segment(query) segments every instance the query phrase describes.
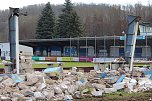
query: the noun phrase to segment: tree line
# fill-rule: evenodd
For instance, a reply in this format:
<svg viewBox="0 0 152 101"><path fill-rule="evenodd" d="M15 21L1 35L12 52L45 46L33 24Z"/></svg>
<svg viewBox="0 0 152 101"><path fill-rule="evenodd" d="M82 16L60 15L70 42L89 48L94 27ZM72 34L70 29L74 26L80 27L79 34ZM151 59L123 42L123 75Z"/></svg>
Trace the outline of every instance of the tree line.
<svg viewBox="0 0 152 101"><path fill-rule="evenodd" d="M82 36L83 32L83 30L81 22L79 17L76 12L73 8L73 5L70 0L64 0L66 1L63 6L65 7L62 9L62 13L59 15L57 20L55 19L55 15L53 11L49 2L47 3L42 11L39 19L38 22L36 30L36 36L37 34L36 38L39 39L44 39L61 38L78 37Z"/></svg>
<svg viewBox="0 0 152 101"><path fill-rule="evenodd" d="M74 11L76 11L76 12L80 18L80 22L82 23L83 32L84 31L82 36L94 36L115 35L122 35L122 33L124 30L127 34L127 19L128 15L132 14L133 15L141 16L142 20L146 21L147 22L152 22L152 6L149 2L149 5L145 6L139 3L138 3L134 5L125 5L127 6L119 5L97 4L74 4L73 7ZM41 4L37 5L31 5L26 7L20 8L21 10L21 12L28 12L28 16L20 16L19 19L19 24L20 38L21 40L26 39L32 39L37 37L36 31L38 23L39 18L40 20L41 10L42 12L45 7L45 4ZM1 10L0 13L0 41L7 41L8 39L8 22L9 10ZM62 11L62 9L66 8L62 5L51 5L52 9L52 10L54 13L55 19L58 19L60 15L60 14L64 13Z"/></svg>

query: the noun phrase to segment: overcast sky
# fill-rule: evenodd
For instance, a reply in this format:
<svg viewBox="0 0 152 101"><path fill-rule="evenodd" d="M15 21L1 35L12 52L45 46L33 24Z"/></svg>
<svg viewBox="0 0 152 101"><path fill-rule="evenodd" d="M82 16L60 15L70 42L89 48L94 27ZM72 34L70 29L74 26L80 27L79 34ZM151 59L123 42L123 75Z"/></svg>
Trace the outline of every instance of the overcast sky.
<svg viewBox="0 0 152 101"><path fill-rule="evenodd" d="M45 3L50 2L52 4L62 4L66 1L64 0L1 0L0 6L0 10L4 9L8 9L10 7L19 7L19 8L24 6L36 4ZM73 4L74 3L88 3L86 4L90 3L94 3L97 4L101 3L114 4L120 4L124 5L129 4L134 4L139 2L144 5L148 5L146 4L151 3L152 5L152 0L71 0Z"/></svg>

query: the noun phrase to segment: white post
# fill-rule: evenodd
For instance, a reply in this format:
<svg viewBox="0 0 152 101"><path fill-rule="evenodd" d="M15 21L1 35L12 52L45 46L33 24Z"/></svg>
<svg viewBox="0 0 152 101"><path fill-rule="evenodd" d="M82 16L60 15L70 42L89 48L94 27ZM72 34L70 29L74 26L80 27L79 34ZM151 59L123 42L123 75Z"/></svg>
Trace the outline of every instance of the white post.
<svg viewBox="0 0 152 101"><path fill-rule="evenodd" d="M135 48L136 44L136 40L138 29L139 22L137 22L135 28L134 38L133 47L132 51L133 51L131 55L131 60L130 67L130 71L134 70L133 69L134 56Z"/></svg>

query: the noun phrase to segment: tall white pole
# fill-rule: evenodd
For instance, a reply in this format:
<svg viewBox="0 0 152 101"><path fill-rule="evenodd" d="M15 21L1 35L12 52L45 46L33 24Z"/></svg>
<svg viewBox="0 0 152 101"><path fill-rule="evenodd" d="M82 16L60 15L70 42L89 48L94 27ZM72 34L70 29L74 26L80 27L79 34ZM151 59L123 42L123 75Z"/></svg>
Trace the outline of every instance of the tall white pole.
<svg viewBox="0 0 152 101"><path fill-rule="evenodd" d="M131 60L130 67L130 71L134 70L133 69L134 56L135 48L136 44L136 40L138 29L139 22L137 22L135 27L136 31L135 29L134 39L133 46L132 52L133 51L131 55Z"/></svg>

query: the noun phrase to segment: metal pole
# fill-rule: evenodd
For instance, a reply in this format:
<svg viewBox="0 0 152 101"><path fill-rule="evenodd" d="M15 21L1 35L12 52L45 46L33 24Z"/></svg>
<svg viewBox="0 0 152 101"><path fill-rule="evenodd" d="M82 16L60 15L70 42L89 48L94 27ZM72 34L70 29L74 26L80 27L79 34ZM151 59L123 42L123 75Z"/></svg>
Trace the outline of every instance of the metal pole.
<svg viewBox="0 0 152 101"><path fill-rule="evenodd" d="M147 34L146 29L145 27L146 37L146 60L148 60L147 57Z"/></svg>
<svg viewBox="0 0 152 101"><path fill-rule="evenodd" d="M88 48L87 43L87 36L86 39L86 61L87 63L87 59L88 51L87 53Z"/></svg>
<svg viewBox="0 0 152 101"><path fill-rule="evenodd" d="M104 35L104 67L105 65L105 42L106 38L105 40L106 37Z"/></svg>
<svg viewBox="0 0 152 101"><path fill-rule="evenodd" d="M77 44L78 56L79 58L79 38L78 36Z"/></svg>
<svg viewBox="0 0 152 101"><path fill-rule="evenodd" d="M96 61L96 35L95 37L95 63Z"/></svg>
<svg viewBox="0 0 152 101"><path fill-rule="evenodd" d="M18 22L19 12L19 8L10 8L10 12L9 23L9 33L10 47L10 53L11 61L13 64L12 68L14 69L16 65L17 73L18 75L19 73L19 31Z"/></svg>
<svg viewBox="0 0 152 101"><path fill-rule="evenodd" d="M114 35L114 60L115 58L115 53L116 55L115 50L115 32Z"/></svg>
<svg viewBox="0 0 152 101"><path fill-rule="evenodd" d="M71 35L70 37L70 62L71 60Z"/></svg>

